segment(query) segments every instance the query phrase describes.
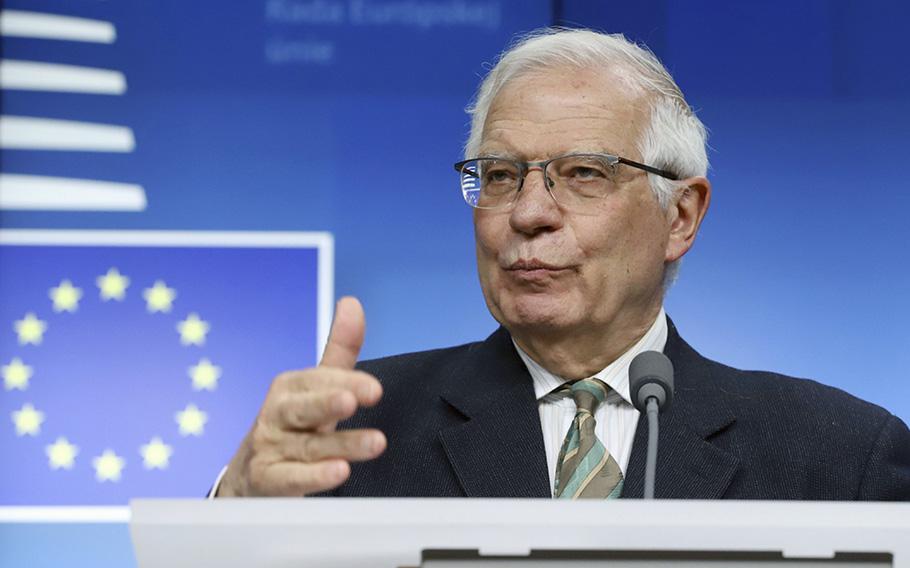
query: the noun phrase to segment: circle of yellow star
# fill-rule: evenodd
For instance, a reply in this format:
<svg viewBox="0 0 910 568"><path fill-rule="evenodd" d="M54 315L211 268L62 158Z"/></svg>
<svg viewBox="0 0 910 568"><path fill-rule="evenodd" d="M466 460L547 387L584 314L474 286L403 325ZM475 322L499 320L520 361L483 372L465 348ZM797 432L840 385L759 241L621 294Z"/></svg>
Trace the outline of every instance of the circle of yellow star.
<svg viewBox="0 0 910 568"><path fill-rule="evenodd" d="M146 469L166 469L169 464L169 459L173 452L173 448L165 443L158 437L154 437L149 443L141 446L140 453L143 458L143 464Z"/></svg>
<svg viewBox="0 0 910 568"><path fill-rule="evenodd" d="M208 419L207 414L199 409L193 404L189 404L185 409L176 413L175 418L179 426L179 431L182 436L186 436L191 435L198 436L203 435L204 427Z"/></svg>
<svg viewBox="0 0 910 568"><path fill-rule="evenodd" d="M106 449L101 456L93 458L92 463L96 473L96 478L98 482L113 481L115 482L120 480L122 471L125 466L125 460L110 449Z"/></svg>
<svg viewBox="0 0 910 568"><path fill-rule="evenodd" d="M24 364L22 360L17 357L12 359L10 363L1 367L0 372L3 378L5 390L24 390L29 386L29 381L33 374L33 368Z"/></svg>
<svg viewBox="0 0 910 568"><path fill-rule="evenodd" d="M53 309L55 313L66 312L74 313L78 308L78 303L82 296L82 289L73 286L70 280L65 279L56 287L50 289L49 296L53 302Z"/></svg>
<svg viewBox="0 0 910 568"><path fill-rule="evenodd" d="M47 328L47 323L37 318L33 312L28 312L23 319L14 322L14 328L18 336L18 341L20 345L24 345L28 344L39 345L43 339L43 335Z"/></svg>
<svg viewBox="0 0 910 568"><path fill-rule="evenodd" d="M114 300L121 301L125 299L126 290L130 283L130 279L120 273L117 268L111 267L107 273L96 278L96 283L100 291L100 297L103 301Z"/></svg>
<svg viewBox="0 0 910 568"><path fill-rule="evenodd" d="M190 313L185 320L178 323L176 327L181 337L181 343L184 345L193 345L200 346L205 343L206 336L210 329L210 325L205 321L200 319L197 313Z"/></svg>
<svg viewBox="0 0 910 568"><path fill-rule="evenodd" d="M12 421L14 422L17 436L24 436L26 435L35 436L40 433L41 426L45 418L44 413L37 410L30 403L25 403L20 410L12 412Z"/></svg>
<svg viewBox="0 0 910 568"><path fill-rule="evenodd" d="M217 388L217 383L222 373L221 368L215 365L207 358L202 358L198 364L189 368L188 373L192 381L194 390L204 390L213 391Z"/></svg>
<svg viewBox="0 0 910 568"><path fill-rule="evenodd" d="M45 450L49 461L49 467L54 470L61 469L72 469L74 465L76 455L79 453L78 447L72 444L64 437L58 437L54 443L46 446Z"/></svg>
<svg viewBox="0 0 910 568"><path fill-rule="evenodd" d="M176 292L173 288L169 288L163 281L157 280L151 288L148 288L143 291L143 297L146 301L147 305L147 309L150 313L161 312L169 312L172 308L172 304L176 297Z"/></svg>

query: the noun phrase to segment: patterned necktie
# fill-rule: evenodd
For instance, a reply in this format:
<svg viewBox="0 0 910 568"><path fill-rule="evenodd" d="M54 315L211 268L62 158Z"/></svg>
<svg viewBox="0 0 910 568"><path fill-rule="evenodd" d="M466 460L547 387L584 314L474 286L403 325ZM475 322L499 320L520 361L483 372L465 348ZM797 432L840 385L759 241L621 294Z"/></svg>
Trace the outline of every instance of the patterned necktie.
<svg viewBox="0 0 910 568"><path fill-rule="evenodd" d="M556 471L556 498L567 499L587 498L602 499L614 499L619 497L623 486L623 477L620 467L595 434L595 419L594 414L597 408L606 398L608 387L599 380L592 378L577 381L560 389L570 391L576 403L576 414L559 454Z"/></svg>

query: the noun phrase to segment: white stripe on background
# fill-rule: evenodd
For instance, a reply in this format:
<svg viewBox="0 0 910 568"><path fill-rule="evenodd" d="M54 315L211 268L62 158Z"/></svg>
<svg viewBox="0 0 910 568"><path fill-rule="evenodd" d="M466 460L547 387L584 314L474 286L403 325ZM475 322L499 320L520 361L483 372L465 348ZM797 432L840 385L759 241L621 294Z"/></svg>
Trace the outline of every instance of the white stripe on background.
<svg viewBox="0 0 910 568"><path fill-rule="evenodd" d="M0 174L0 210L68 210L91 211L143 211L147 204L144 189L139 185L93 180L13 174Z"/></svg>
<svg viewBox="0 0 910 568"><path fill-rule="evenodd" d="M17 60L0 60L0 89L10 89L121 95L127 90L125 75L118 71L88 67Z"/></svg>
<svg viewBox="0 0 910 568"><path fill-rule="evenodd" d="M132 152L136 146L133 131L127 127L104 124L19 116L6 115L0 117L0 149L57 150L72 151L119 152Z"/></svg>
<svg viewBox="0 0 910 568"><path fill-rule="evenodd" d="M0 508L0 523L96 523L100 522L111 523L127 523L130 519L130 507L104 506L93 506L73 507L55 506L23 507L9 506Z"/></svg>
<svg viewBox="0 0 910 568"><path fill-rule="evenodd" d="M2 10L0 14L0 35L11 37L25 37L46 39L67 40L109 44L114 42L116 38L116 29L110 22L89 19L27 11L11 10Z"/></svg>

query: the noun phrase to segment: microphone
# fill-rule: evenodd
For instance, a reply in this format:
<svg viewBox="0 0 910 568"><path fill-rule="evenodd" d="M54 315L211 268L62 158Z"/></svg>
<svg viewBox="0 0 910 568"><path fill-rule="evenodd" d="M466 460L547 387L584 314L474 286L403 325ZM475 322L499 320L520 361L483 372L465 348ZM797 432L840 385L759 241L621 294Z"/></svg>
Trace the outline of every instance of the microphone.
<svg viewBox="0 0 910 568"><path fill-rule="evenodd" d="M649 431L645 474L644 499L653 499L658 445L658 412L669 410L673 396L673 367L671 362L663 353L656 351L643 351L632 360L629 370L630 388L633 405L640 411L647 414Z"/></svg>

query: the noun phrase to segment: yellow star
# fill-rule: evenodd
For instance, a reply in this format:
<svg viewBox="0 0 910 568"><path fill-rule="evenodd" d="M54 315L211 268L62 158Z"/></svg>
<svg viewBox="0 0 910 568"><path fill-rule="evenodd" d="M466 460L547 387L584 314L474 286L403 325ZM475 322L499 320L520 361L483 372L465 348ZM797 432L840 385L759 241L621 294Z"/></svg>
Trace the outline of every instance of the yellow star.
<svg viewBox="0 0 910 568"><path fill-rule="evenodd" d="M147 309L150 313L161 312L170 312L173 302L176 297L176 292L173 288L169 288L163 281L157 279L152 288L148 288L143 291L143 297L147 303Z"/></svg>
<svg viewBox="0 0 910 568"><path fill-rule="evenodd" d="M190 313L186 319L177 324L177 329L181 337L181 343L184 345L195 345L200 346L204 344L207 333L209 332L210 326L206 321L200 319L196 313Z"/></svg>
<svg viewBox="0 0 910 568"><path fill-rule="evenodd" d="M42 342L43 335L47 328L47 323L37 318L33 312L28 312L22 320L18 320L14 322L14 328L18 336L19 345L31 344L38 345Z"/></svg>
<svg viewBox="0 0 910 568"><path fill-rule="evenodd" d="M189 368L188 373L192 380L194 390L205 390L214 391L217 386L217 382L222 373L221 368L212 364L207 358L202 358L198 364Z"/></svg>
<svg viewBox="0 0 910 568"><path fill-rule="evenodd" d="M120 481L122 469L125 467L125 460L117 455L111 449L106 449L101 456L93 458L92 463L96 473L96 478L98 482L111 481Z"/></svg>
<svg viewBox="0 0 910 568"><path fill-rule="evenodd" d="M45 450L49 460L49 465L51 469L55 470L63 468L68 470L73 468L76 455L79 453L78 447L72 444L65 437L58 437L54 443L46 446Z"/></svg>
<svg viewBox="0 0 910 568"><path fill-rule="evenodd" d="M44 413L37 410L30 404L26 403L20 410L12 412L12 419L15 425L17 437L26 435L35 436L40 433L41 425L44 420Z"/></svg>
<svg viewBox="0 0 910 568"><path fill-rule="evenodd" d="M24 364L20 358L13 358L9 365L4 365L0 371L3 377L5 390L24 390L29 386L29 381L33 374L33 368Z"/></svg>
<svg viewBox="0 0 910 568"><path fill-rule="evenodd" d="M112 267L104 275L96 277L96 283L100 291L100 296L103 301L107 301L113 299L119 301L124 300L127 287L131 284L129 278L119 273L118 269Z"/></svg>
<svg viewBox="0 0 910 568"><path fill-rule="evenodd" d="M173 452L173 448L165 443L158 437L154 437L148 444L141 446L140 451L144 461L144 467L147 469L166 469L169 464L169 459Z"/></svg>
<svg viewBox="0 0 910 568"><path fill-rule="evenodd" d="M185 409L175 414L175 418L179 426L180 434L184 436L192 435L199 436L203 434L204 427L208 419L207 414L199 409L193 404L189 404Z"/></svg>
<svg viewBox="0 0 910 568"><path fill-rule="evenodd" d="M63 311L73 313L78 309L78 303L82 296L82 290L73 286L71 282L65 279L61 282L59 286L50 289L49 296L53 302L53 311L59 313Z"/></svg>

